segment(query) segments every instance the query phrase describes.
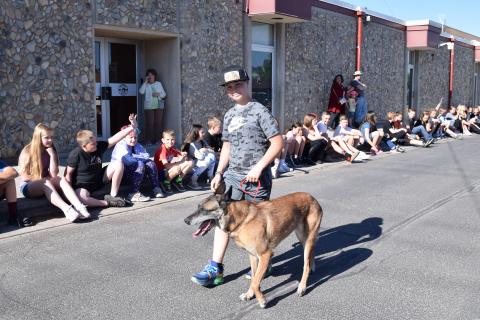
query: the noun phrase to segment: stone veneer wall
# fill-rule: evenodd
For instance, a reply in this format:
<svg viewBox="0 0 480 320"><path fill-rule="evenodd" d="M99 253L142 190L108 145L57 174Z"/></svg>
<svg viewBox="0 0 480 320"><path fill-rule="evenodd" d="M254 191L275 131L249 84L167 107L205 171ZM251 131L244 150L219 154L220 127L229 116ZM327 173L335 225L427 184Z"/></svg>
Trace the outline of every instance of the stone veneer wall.
<svg viewBox="0 0 480 320"><path fill-rule="evenodd" d="M176 0L112 0L94 0L95 24L113 25L151 30L177 32L177 24Z"/></svg>
<svg viewBox="0 0 480 320"><path fill-rule="evenodd" d="M65 151L67 146L74 144L76 130L81 127L93 128L95 124L93 59L92 1L50 1L46 0L30 1L0 1L0 158L15 158L25 144L30 141L34 126L40 122L56 129L56 144L60 151Z"/></svg>
<svg viewBox="0 0 480 320"><path fill-rule="evenodd" d="M361 70L365 73L361 80L368 86L365 94L368 105L368 109L376 112L378 119L385 120L387 111L396 111L403 112L405 105L404 100L405 78L405 60L406 36L404 31L395 29L387 26L376 23L364 24L363 33L362 62Z"/></svg>
<svg viewBox="0 0 480 320"><path fill-rule="evenodd" d="M443 96L443 106L448 105L449 79L449 52L446 47L442 47L434 51L418 51L418 92L417 111L421 111L434 108L438 103Z"/></svg>
<svg viewBox="0 0 480 320"><path fill-rule="evenodd" d="M312 21L286 25L285 100L285 123L287 127L295 121L302 121L305 114L309 112L319 113L327 109L330 89L335 74L342 74L347 82L355 69L356 25L356 18L312 7Z"/></svg>
<svg viewBox="0 0 480 320"><path fill-rule="evenodd" d="M182 35L181 42L181 64L182 122L183 135L189 131L193 122L205 125L209 116L216 116L222 120L225 113L232 104L226 95L224 88L219 86L222 79L221 71L230 64L243 64L243 30L242 1L223 0L197 1L184 0L179 3L179 30Z"/></svg>
<svg viewBox="0 0 480 320"><path fill-rule="evenodd" d="M452 98L452 105L464 104L470 107L473 103L473 94L474 58L474 49L461 46L457 44L455 45L454 60L454 84Z"/></svg>

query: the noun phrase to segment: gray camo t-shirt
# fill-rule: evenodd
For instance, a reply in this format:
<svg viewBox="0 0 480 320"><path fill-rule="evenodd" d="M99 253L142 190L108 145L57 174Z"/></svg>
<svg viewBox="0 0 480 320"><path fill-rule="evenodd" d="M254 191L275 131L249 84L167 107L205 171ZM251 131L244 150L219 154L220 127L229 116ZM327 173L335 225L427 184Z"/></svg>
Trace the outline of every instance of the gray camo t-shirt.
<svg viewBox="0 0 480 320"><path fill-rule="evenodd" d="M245 106L235 105L225 114L223 127L222 140L230 142L230 157L228 170L245 175L251 170L264 155L269 145L269 139L281 133L273 116L266 107L259 103L251 101Z"/></svg>

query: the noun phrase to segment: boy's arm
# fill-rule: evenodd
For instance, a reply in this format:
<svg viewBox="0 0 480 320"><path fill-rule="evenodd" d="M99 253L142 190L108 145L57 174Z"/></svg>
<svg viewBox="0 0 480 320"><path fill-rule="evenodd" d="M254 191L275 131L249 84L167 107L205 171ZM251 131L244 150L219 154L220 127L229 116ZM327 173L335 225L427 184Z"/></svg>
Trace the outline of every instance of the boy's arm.
<svg viewBox="0 0 480 320"><path fill-rule="evenodd" d="M67 167L65 173L65 180L71 184L72 182L72 176L73 174L76 169L72 167L68 166Z"/></svg>
<svg viewBox="0 0 480 320"><path fill-rule="evenodd" d="M2 184L14 179L18 176L18 172L12 167L8 166L4 168L2 172L0 172L0 184Z"/></svg>
<svg viewBox="0 0 480 320"><path fill-rule="evenodd" d="M129 114L129 120L131 124L130 126L122 130L114 135L108 139L108 148L110 148L123 139L127 135L132 131L137 129L137 122L136 120L137 116L133 114Z"/></svg>
<svg viewBox="0 0 480 320"><path fill-rule="evenodd" d="M441 97L439 102L435 108L436 111L438 111L441 106L443 101L443 97Z"/></svg>
<svg viewBox="0 0 480 320"><path fill-rule="evenodd" d="M216 173L215 173L214 177L211 182L211 190L215 192L220 185L223 175L223 174L227 167L229 162L230 152L230 148L231 146L229 141L224 141L223 144L220 154L219 162Z"/></svg>
<svg viewBox="0 0 480 320"><path fill-rule="evenodd" d="M271 163L280 152L283 146L283 141L282 136L278 134L274 136L269 139L270 145L265 154L255 166L249 172L246 177L246 181L251 182L257 182L264 168L271 164Z"/></svg>

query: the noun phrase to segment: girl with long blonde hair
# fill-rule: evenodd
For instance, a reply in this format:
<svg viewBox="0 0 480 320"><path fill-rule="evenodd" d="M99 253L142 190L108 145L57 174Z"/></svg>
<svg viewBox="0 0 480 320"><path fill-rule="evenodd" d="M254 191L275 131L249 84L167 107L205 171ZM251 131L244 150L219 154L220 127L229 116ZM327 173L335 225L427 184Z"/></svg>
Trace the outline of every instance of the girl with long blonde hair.
<svg viewBox="0 0 480 320"><path fill-rule="evenodd" d="M31 142L24 147L19 157L19 173L23 181L19 189L26 198L33 198L45 196L54 205L62 210L68 220L72 222L78 219L86 219L91 217L85 206L81 203L71 185L61 176L59 176L58 157L53 141L53 130L40 122L34 130ZM57 190L62 190L65 196L72 205L67 204L62 198Z"/></svg>

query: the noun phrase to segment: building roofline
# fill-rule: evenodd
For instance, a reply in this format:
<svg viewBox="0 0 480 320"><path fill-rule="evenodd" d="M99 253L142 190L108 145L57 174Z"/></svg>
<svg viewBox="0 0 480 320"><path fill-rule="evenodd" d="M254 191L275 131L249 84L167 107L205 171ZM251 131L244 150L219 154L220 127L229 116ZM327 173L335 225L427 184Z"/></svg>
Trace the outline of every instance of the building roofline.
<svg viewBox="0 0 480 320"><path fill-rule="evenodd" d="M348 3L343 1L337 0L313 0L312 3L317 2L321 2L340 7L344 9L355 11L362 11L366 15L370 15L404 27L418 25L429 25L438 28L442 30L442 24L438 22L427 19L419 20L409 20L407 21L365 8ZM469 45L474 45L472 41L476 41L454 36L456 40L465 43ZM442 32L441 36L445 36L449 37L453 35ZM467 33L461 30L448 26L449 28L457 30L464 33ZM479 37L475 35L468 33L469 34L475 37Z"/></svg>

